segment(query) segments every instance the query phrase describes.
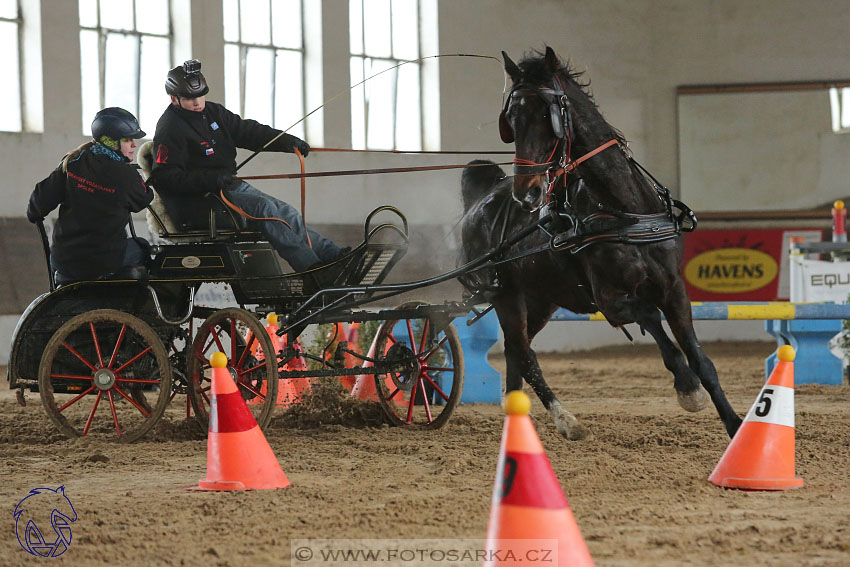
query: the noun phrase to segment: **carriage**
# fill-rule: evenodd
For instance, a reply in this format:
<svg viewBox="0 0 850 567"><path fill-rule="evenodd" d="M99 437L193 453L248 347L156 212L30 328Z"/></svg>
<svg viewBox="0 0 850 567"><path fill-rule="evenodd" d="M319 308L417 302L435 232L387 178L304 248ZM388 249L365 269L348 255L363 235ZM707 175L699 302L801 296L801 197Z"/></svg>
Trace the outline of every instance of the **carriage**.
<svg viewBox="0 0 850 567"><path fill-rule="evenodd" d="M159 235L163 244L153 246L151 263L93 281L60 281L50 268L48 239L43 224L39 224L50 276L50 291L37 297L25 311L14 330L7 377L12 389L37 391L51 421L68 438L94 434L131 442L139 439L153 428L176 397L186 395L186 417L193 413L203 420L208 416L211 369L208 360L215 351L227 355L229 372L259 425L266 428L281 400L280 392L303 393L305 380L374 380L375 396L392 424L438 429L445 424L459 401L463 385L463 354L452 319L469 311L458 302L435 305L407 303L395 309L365 310L363 305L445 279L390 285L382 284L408 248L408 223L399 209L387 206L377 208L365 219L363 243L330 264L304 272L286 273L272 245L223 205L210 207L209 222L199 226L175 225L157 197L147 211L149 224ZM378 323L370 353L338 339L318 357L303 350L298 338L310 324L360 323L370 321ZM228 286L232 305L219 308L202 305L197 296L206 284ZM261 323L262 317L280 321L278 329Z"/></svg>

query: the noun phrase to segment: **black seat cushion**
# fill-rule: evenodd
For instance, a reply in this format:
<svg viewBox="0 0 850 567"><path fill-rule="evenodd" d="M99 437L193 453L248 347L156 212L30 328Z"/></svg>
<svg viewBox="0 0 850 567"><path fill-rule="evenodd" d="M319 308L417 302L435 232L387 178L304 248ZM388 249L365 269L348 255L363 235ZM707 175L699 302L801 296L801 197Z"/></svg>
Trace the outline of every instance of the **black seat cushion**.
<svg viewBox="0 0 850 567"><path fill-rule="evenodd" d="M210 231L210 210L214 212L216 230L243 230L247 227L245 219L237 214L229 212L219 200L212 196L198 198L198 196L166 195L159 193L170 216L180 229L187 232L196 231Z"/></svg>
<svg viewBox="0 0 850 567"><path fill-rule="evenodd" d="M118 271L95 279L100 280L146 280L148 276L148 269L144 266L131 266L125 267ZM59 286L78 281L86 281L79 278L74 278L65 275L58 271L54 271L54 283Z"/></svg>

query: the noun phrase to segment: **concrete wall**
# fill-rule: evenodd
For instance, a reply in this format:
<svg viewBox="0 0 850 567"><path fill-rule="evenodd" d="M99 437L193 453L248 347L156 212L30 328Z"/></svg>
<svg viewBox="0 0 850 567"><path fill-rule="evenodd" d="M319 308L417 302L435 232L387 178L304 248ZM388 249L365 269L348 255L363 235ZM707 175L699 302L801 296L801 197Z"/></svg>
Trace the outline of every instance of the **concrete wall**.
<svg viewBox="0 0 850 567"><path fill-rule="evenodd" d="M478 0L442 1L438 4L439 53L474 53L496 56L505 49L516 61L524 51L549 45L591 79L594 94L605 116L626 135L637 158L671 189L678 191L676 85L701 83L800 81L840 77L850 75L846 45L850 3L830 0L707 0L696 2L677 0L597 0L591 3L562 0ZM48 174L65 151L81 143L79 52L76 2L69 0L40 0L44 122L44 133L0 133L0 168L4 185L0 205L0 217L21 217L34 183ZM418 232L429 235L440 247L420 246L406 262L438 270L455 262L451 237L445 237L460 214L458 171L309 180L308 219L324 225L357 225L374 206L386 203L402 207ZM440 129L443 149L504 149L495 130L504 79L500 62L485 59L445 58L440 60ZM190 27L177 44L178 60L193 55L201 58L212 87L210 99L223 100L222 24L217 2L206 0L177 0L189 6ZM348 87L347 1L326 0L321 4L323 73L320 82L324 100ZM309 171L461 163L468 158L315 153L307 160ZM348 146L349 99L343 95L325 108L320 133L326 146ZM295 158L270 153L252 161L251 175L296 170ZM286 199L297 201L297 181L257 183L260 188ZM25 268L41 270L41 258L33 258ZM15 279L5 278L2 286L15 286ZM745 155L735 167L747 167Z"/></svg>

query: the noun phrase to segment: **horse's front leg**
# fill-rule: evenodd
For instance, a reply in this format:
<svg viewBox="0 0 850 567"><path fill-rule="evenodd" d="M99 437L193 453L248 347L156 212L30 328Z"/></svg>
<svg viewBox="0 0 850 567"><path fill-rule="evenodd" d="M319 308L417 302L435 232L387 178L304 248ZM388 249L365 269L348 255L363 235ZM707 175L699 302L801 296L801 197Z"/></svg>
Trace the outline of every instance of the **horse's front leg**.
<svg viewBox="0 0 850 567"><path fill-rule="evenodd" d="M635 320L642 329L650 333L659 348L665 367L674 375L674 386L680 406L687 411L696 412L703 410L707 404L707 395L701 385L699 376L688 364L682 353L668 336L663 327L659 310L636 296L629 296L615 290L606 289L597 293L597 300L603 313L612 325L619 326Z"/></svg>
<svg viewBox="0 0 850 567"><path fill-rule="evenodd" d="M643 309L636 318L636 322L653 337L661 353L665 366L674 376L674 386L679 404L684 409L691 412L702 411L707 406L708 395L701 385L699 377L688 365L682 353L668 336L663 327L660 314L656 308Z"/></svg>
<svg viewBox="0 0 850 567"><path fill-rule="evenodd" d="M531 339L545 324L555 307L547 306L546 308L534 306L530 309L516 296L494 301L499 321L503 331L506 365L506 392L521 390L523 379L529 384L552 417L556 428L563 437L572 440L580 440L588 437L589 431L569 412L563 407L545 380L535 354L530 345Z"/></svg>
<svg viewBox="0 0 850 567"><path fill-rule="evenodd" d="M689 365L698 376L702 384L707 391L730 437L734 436L743 421L733 409L720 385L716 369L712 362L704 352L697 339L693 326L690 304L683 285L680 280L681 291L677 294L670 294L674 297L670 303L662 308L672 332L688 359Z"/></svg>

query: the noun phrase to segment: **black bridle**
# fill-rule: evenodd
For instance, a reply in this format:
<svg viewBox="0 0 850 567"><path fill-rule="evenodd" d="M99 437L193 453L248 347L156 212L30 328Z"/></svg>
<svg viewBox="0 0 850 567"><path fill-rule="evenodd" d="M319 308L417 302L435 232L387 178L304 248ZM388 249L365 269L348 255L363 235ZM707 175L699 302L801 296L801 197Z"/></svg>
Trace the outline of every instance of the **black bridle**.
<svg viewBox="0 0 850 567"><path fill-rule="evenodd" d="M512 88L499 118L500 135L503 142L512 144L515 140L515 134L512 127L507 118L507 113L513 100L529 96L536 96L542 99L549 109L552 130L556 138L555 146L545 162L539 163L524 159L515 157L513 169L515 175L536 175L546 173L550 192L556 181L563 173L563 169L569 161L570 153L573 137L573 129L570 102L557 75L554 75L551 87L535 86L519 83ZM560 173L551 174L556 170L561 170Z"/></svg>
<svg viewBox="0 0 850 567"><path fill-rule="evenodd" d="M664 205L665 211L651 214L640 214L601 210L582 218L577 217L567 202L549 209L553 220L564 228L551 235L549 244L545 248L553 251L568 250L575 253L596 242L613 241L636 244L662 241L675 237L681 232L690 232L696 228L697 220L690 208L671 197L669 191L627 153L630 162L649 182ZM618 147L625 152L618 140L612 139L575 160L571 160L570 153L574 134L571 113L571 105L558 76L554 75L551 87L529 85L521 82L512 88L499 117L500 136L504 143L515 143L515 133L506 116L514 99L530 96L540 97L549 108L552 130L556 138L555 145L545 162L539 163L514 156L513 169L515 175L532 175L547 174L547 201L551 202L553 189L558 180L562 179L566 188L567 173L572 171L581 163L610 147ZM522 254L519 257L542 251L542 247ZM505 246L504 225L499 247Z"/></svg>

